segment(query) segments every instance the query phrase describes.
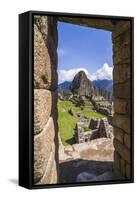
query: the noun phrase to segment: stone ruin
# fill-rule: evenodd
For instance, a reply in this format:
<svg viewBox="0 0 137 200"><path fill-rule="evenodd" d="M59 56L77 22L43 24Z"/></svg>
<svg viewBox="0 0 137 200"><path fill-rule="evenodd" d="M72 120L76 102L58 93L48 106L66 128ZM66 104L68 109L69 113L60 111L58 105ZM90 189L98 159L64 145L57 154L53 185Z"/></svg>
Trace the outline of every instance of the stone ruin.
<svg viewBox="0 0 137 200"><path fill-rule="evenodd" d="M113 126L108 123L108 120L109 119L105 118L101 120L100 123L98 131L99 134L99 138L105 137L108 138L113 139Z"/></svg>
<svg viewBox="0 0 137 200"><path fill-rule="evenodd" d="M94 109L98 112L102 114L107 116L111 115L113 111L113 107L110 103L106 102L102 102L98 103L96 101L92 100L93 106L94 104Z"/></svg>
<svg viewBox="0 0 137 200"><path fill-rule="evenodd" d="M75 139L77 143L82 143L88 141L90 141L90 139L92 132L91 130L87 131L84 131L84 127L88 127L84 125L86 124L83 122L78 122L76 126L76 130Z"/></svg>
<svg viewBox="0 0 137 200"><path fill-rule="evenodd" d="M129 19L122 20L100 19L93 19L76 17L52 16L35 16L34 23L34 94L35 92L34 99L34 184L44 184L57 183L59 175L58 170L59 166L58 157L58 140L57 138L58 134L57 113L56 109L57 105L56 96L58 84L57 73L57 45L58 39L57 26L57 22L60 21L76 24L78 25L92 27L100 29L108 30L112 32L113 52L113 61L114 65L113 76L114 85L113 89L114 99L114 114L113 118L114 136L114 145L115 149L114 156L114 171L119 171L124 177L129 179L132 177L131 170L132 165L131 152L131 140L132 136L131 127L131 100L131 78L130 73L132 65L132 55L131 51L132 47L132 40L131 35L132 21Z"/></svg>
<svg viewBox="0 0 137 200"><path fill-rule="evenodd" d="M105 138L103 137L113 139L113 127L109 122L107 118L104 118L100 120L101 119L93 119L92 117L92 119L88 121L88 120L84 122L78 122L76 126L76 132L75 137L76 143L81 143L89 141L94 139L101 138ZM86 131L84 130L87 129Z"/></svg>

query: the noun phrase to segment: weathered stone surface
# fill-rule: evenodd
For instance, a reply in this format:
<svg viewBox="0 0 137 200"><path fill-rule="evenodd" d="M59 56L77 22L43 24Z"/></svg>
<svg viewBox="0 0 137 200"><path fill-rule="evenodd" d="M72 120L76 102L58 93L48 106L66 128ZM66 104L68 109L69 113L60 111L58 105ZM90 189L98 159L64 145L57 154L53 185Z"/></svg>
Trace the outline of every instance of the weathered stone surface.
<svg viewBox="0 0 137 200"><path fill-rule="evenodd" d="M130 79L130 63L128 64L115 65L115 67L113 71L113 75L114 83L121 83L126 81Z"/></svg>
<svg viewBox="0 0 137 200"><path fill-rule="evenodd" d="M118 169L119 171L120 169L120 156L115 149L114 154L114 168Z"/></svg>
<svg viewBox="0 0 137 200"><path fill-rule="evenodd" d="M130 48L129 44L125 46L120 48L120 50L115 53L117 54L114 54L113 59L115 65L118 64L122 64L125 59L129 59L130 57Z"/></svg>
<svg viewBox="0 0 137 200"><path fill-rule="evenodd" d="M114 109L115 113L124 114L127 112L127 101L119 99L115 99L114 102Z"/></svg>
<svg viewBox="0 0 137 200"><path fill-rule="evenodd" d="M101 119L100 122L99 129L98 130L100 139L102 137L106 137L112 139L113 137L113 128L108 122L107 118L103 118L105 119Z"/></svg>
<svg viewBox="0 0 137 200"><path fill-rule="evenodd" d="M124 98L129 99L130 97L130 81L128 81L124 83L118 83L120 84L116 83L116 85L114 82L114 88L113 86L114 90L114 96L117 98Z"/></svg>
<svg viewBox="0 0 137 200"><path fill-rule="evenodd" d="M87 160L100 161L114 161L113 154L114 151L113 140L106 138L99 138L97 139L91 140L91 141L87 143L73 144L73 151L74 151L79 154L81 159L87 161Z"/></svg>
<svg viewBox="0 0 137 200"><path fill-rule="evenodd" d="M34 92L34 134L36 134L40 133L43 129L48 120L50 115L51 115L52 99L52 94L49 90L41 89L35 89Z"/></svg>
<svg viewBox="0 0 137 200"><path fill-rule="evenodd" d="M34 25L34 87L36 88L45 89L49 89L53 90L57 88L57 72L54 64L53 66L51 60L49 53L49 51L43 39L42 33L41 33L36 25ZM55 51L57 50L53 48L53 51Z"/></svg>
<svg viewBox="0 0 137 200"><path fill-rule="evenodd" d="M115 53L121 49L119 48L122 48L128 45L130 45L131 41L129 40L131 40L130 35L131 34L130 29L128 29L125 31L117 37L115 38L113 38L113 52Z"/></svg>
<svg viewBox="0 0 137 200"><path fill-rule="evenodd" d="M34 23L38 28L40 32L41 32L45 43L48 47L49 49L49 40L51 41L52 39L54 43L56 48L57 48L57 42L58 44L57 35L58 35L57 32L57 20L55 16L54 17L52 16L35 16L34 19Z"/></svg>
<svg viewBox="0 0 137 200"><path fill-rule="evenodd" d="M126 170L126 161L121 158L120 163L120 169L121 173L125 178Z"/></svg>
<svg viewBox="0 0 137 200"><path fill-rule="evenodd" d="M81 17L83 18L79 17L64 17L62 16L58 18L60 19L58 20L71 23L83 26L92 27L102 29L109 30L113 30L114 25L113 24L111 21L112 20L105 19L107 20L103 19L92 19Z"/></svg>
<svg viewBox="0 0 137 200"><path fill-rule="evenodd" d="M57 50L56 52L58 41L57 24L57 20L55 16L54 17L52 16L35 16L34 21L35 25L36 24L40 31L42 35L43 39L45 43L48 48L51 61L53 67L57 68Z"/></svg>
<svg viewBox="0 0 137 200"><path fill-rule="evenodd" d="M52 169L51 173L51 177L50 184L57 184L58 183L58 179L57 168L57 164L54 160Z"/></svg>
<svg viewBox="0 0 137 200"><path fill-rule="evenodd" d="M55 152L54 154L55 150L55 147L53 142L52 150L49 157L45 170L43 177L41 179L37 184L56 184L58 182L57 169L55 158Z"/></svg>
<svg viewBox="0 0 137 200"><path fill-rule="evenodd" d="M126 163L126 176L129 180L131 177L131 168L130 164Z"/></svg>
<svg viewBox="0 0 137 200"><path fill-rule="evenodd" d="M47 47L48 41L48 31L49 33L48 28L49 30L48 21L48 17L46 16L40 16L36 15L38 16L34 16L34 23L38 28L40 32L41 32L46 45Z"/></svg>
<svg viewBox="0 0 137 200"><path fill-rule="evenodd" d="M34 137L34 183L38 182L43 176L45 172L46 167L50 156L50 154L52 150L52 146L54 142L55 131L54 122L52 117L50 117L43 131L39 134Z"/></svg>
<svg viewBox="0 0 137 200"><path fill-rule="evenodd" d="M119 23L117 23L112 33L113 42L115 38L119 36L125 34L123 33L127 33L125 32L130 30L130 25L131 25L130 21L120 20Z"/></svg>
<svg viewBox="0 0 137 200"><path fill-rule="evenodd" d="M130 134L130 130L131 132L130 127L130 119L126 116L122 115L114 114L113 121L113 126L117 127L123 130L127 133Z"/></svg>
<svg viewBox="0 0 137 200"><path fill-rule="evenodd" d="M117 151L123 159L127 161L129 164L130 162L130 151L116 139L114 139L114 146Z"/></svg>
<svg viewBox="0 0 137 200"><path fill-rule="evenodd" d="M125 134L124 137L124 143L128 149L130 149L131 143L131 135Z"/></svg>
<svg viewBox="0 0 137 200"><path fill-rule="evenodd" d="M114 136L117 140L123 144L123 143L124 133L125 135L124 131L121 130L121 129L114 127Z"/></svg>

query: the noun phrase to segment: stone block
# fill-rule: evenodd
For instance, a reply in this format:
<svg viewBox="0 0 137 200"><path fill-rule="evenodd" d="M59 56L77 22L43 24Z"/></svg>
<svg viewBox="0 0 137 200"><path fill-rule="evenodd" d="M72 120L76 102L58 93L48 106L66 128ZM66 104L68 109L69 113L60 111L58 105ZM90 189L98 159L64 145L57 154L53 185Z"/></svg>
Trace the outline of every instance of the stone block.
<svg viewBox="0 0 137 200"><path fill-rule="evenodd" d="M52 106L52 95L53 95L51 91L43 89L35 89L34 92L34 134L36 134L40 133L43 129L49 118L51 114Z"/></svg>
<svg viewBox="0 0 137 200"><path fill-rule="evenodd" d="M130 164L126 163L126 176L129 180L131 177L131 168Z"/></svg>
<svg viewBox="0 0 137 200"><path fill-rule="evenodd" d="M58 179L57 168L56 164L57 166L57 164L54 160L52 169L51 173L51 177L50 184L57 184L58 183Z"/></svg>
<svg viewBox="0 0 137 200"><path fill-rule="evenodd" d="M116 150L114 152L114 168L118 169L119 171L120 169L120 156Z"/></svg>
<svg viewBox="0 0 137 200"><path fill-rule="evenodd" d="M44 41L43 36L39 29L35 24L34 26L34 88L43 89L47 89L54 90L57 88L57 84L58 80L57 77L57 73L56 66L52 64L51 59L49 53L48 47L46 45ZM54 49L53 47L53 51L56 51L55 47Z"/></svg>
<svg viewBox="0 0 137 200"><path fill-rule="evenodd" d="M55 132L54 122L52 117L50 117L45 127L41 133L35 136L34 137L34 183L37 183L43 176L45 172L46 167L47 169L47 163L48 165L50 155L53 150L52 147L54 142Z"/></svg>
<svg viewBox="0 0 137 200"><path fill-rule="evenodd" d="M48 31L49 33L48 28L49 30L48 21L48 17L47 16L43 16L37 15L38 16L34 16L34 25L36 25L41 33L43 37L45 43L47 46L48 38L48 34L49 36Z"/></svg>
<svg viewBox="0 0 137 200"><path fill-rule="evenodd" d="M54 17L52 16L36 16L34 22L37 26L39 29L41 33L45 43L48 48L49 54L51 59L52 67L53 65L56 69L57 67L57 51L56 51L58 43L58 39L57 26L57 20L55 16Z"/></svg>
<svg viewBox="0 0 137 200"><path fill-rule="evenodd" d="M114 26L111 21L112 20L98 19L94 19L90 20L87 18L81 17L83 18L79 17L68 17L60 16L59 19L60 21L67 22L78 25L82 26L86 27L85 26L93 28L93 27L96 28L103 29L111 31L113 30Z"/></svg>
<svg viewBox="0 0 137 200"><path fill-rule="evenodd" d="M58 35L57 30L57 20L55 16L54 17L52 16L35 16L34 19L34 23L38 28L39 30L42 34L44 41L46 45L47 46L49 47L48 43L50 39L51 37L54 42L56 48L57 48L58 38L57 40Z"/></svg>
<svg viewBox="0 0 137 200"><path fill-rule="evenodd" d="M116 150L124 160L126 160L129 164L130 162L130 151L126 148L127 147L122 144L116 139L114 139L114 146Z"/></svg>
<svg viewBox="0 0 137 200"><path fill-rule="evenodd" d="M126 100L116 99L114 101L114 112L117 113L122 114L126 114L127 110L127 101Z"/></svg>
<svg viewBox="0 0 137 200"><path fill-rule="evenodd" d="M113 77L115 85L117 83L122 83L129 80L131 75L130 72L130 62L129 64L125 64L115 65L115 67L113 71Z"/></svg>
<svg viewBox="0 0 137 200"><path fill-rule="evenodd" d="M130 81L128 80L127 82L123 83L114 83L114 88L113 86L114 92L114 96L117 98L121 98L130 99L130 94L131 96L130 91Z"/></svg>
<svg viewBox="0 0 137 200"><path fill-rule="evenodd" d="M44 184L56 184L58 180L57 173L55 158L55 156L54 152L51 152L50 155L45 171L43 176L39 182L37 183L38 185L41 184L39 185Z"/></svg>
<svg viewBox="0 0 137 200"><path fill-rule="evenodd" d="M124 137L124 143L129 150L131 146L131 135L125 134Z"/></svg>
<svg viewBox="0 0 137 200"><path fill-rule="evenodd" d="M113 126L116 127L120 128L121 129L127 133L130 134L130 133L131 129L130 131L131 127L130 129L131 124L130 123L130 119L126 116L122 115L114 114L113 119Z"/></svg>
<svg viewBox="0 0 137 200"><path fill-rule="evenodd" d="M121 36L122 37L127 33L130 31L130 25L131 25L130 21L126 21L120 20L122 21L118 21L120 22L116 24L112 33L113 42L115 42L115 39Z"/></svg>
<svg viewBox="0 0 137 200"><path fill-rule="evenodd" d="M120 161L120 171L123 177L125 177L126 173L126 161L121 158Z"/></svg>
<svg viewBox="0 0 137 200"><path fill-rule="evenodd" d="M121 129L114 127L113 131L114 129L114 136L117 140L123 144L124 134L125 134Z"/></svg>
<svg viewBox="0 0 137 200"><path fill-rule="evenodd" d="M114 65L118 64L122 64L125 59L129 59L130 57L130 53L131 47L130 49L130 44L129 43L127 44L126 45L121 47L122 48L118 49L120 50L114 53L113 62L114 60Z"/></svg>

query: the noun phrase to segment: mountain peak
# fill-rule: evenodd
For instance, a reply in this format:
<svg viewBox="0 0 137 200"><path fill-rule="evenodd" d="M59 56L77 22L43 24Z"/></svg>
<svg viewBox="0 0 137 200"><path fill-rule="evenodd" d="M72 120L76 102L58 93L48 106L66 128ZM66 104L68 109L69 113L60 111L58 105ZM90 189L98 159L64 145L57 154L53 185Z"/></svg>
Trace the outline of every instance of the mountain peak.
<svg viewBox="0 0 137 200"><path fill-rule="evenodd" d="M79 71L75 76L72 82L72 87L71 85L72 92L81 96L90 96L92 93L92 85L90 81L87 77L86 73L83 71Z"/></svg>

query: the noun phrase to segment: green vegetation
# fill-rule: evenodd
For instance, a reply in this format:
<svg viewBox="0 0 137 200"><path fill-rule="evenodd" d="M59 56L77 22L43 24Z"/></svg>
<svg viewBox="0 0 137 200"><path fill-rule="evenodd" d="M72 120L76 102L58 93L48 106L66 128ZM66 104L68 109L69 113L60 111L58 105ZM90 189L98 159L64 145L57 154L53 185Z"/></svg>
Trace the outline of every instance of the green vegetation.
<svg viewBox="0 0 137 200"><path fill-rule="evenodd" d="M61 137L61 139L64 145L70 144L74 143L74 131L77 121L75 117L71 116L68 112L68 111L71 107L73 104L69 101L63 101L59 100L58 103L58 117L59 129Z"/></svg>
<svg viewBox="0 0 137 200"><path fill-rule="evenodd" d="M83 110L82 111L81 107L76 107L75 104L70 101L66 100L67 101L58 100L58 117L59 129L62 141L64 145L71 144L75 143L74 142L74 130L76 126L77 121L76 117L75 117L70 114L69 114L68 110L71 109L75 112L81 114L83 116L90 118L94 117L95 118L101 119L101 118L105 117L105 116L93 110L85 110L83 109L87 107L86 106L82 106ZM91 107L92 109L92 106Z"/></svg>
<svg viewBox="0 0 137 200"><path fill-rule="evenodd" d="M84 107L82 111L79 107L74 107L73 110L79 113L83 116L90 118L95 118L100 119L104 117L105 117L105 116L93 110L84 110Z"/></svg>

